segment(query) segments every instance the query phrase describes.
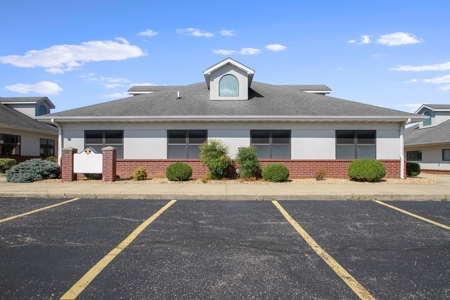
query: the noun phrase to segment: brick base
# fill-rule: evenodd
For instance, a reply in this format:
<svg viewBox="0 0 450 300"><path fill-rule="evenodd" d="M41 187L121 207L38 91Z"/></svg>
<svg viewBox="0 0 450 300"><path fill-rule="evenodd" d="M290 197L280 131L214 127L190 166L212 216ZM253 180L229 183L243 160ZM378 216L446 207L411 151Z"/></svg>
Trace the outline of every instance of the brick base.
<svg viewBox="0 0 450 300"><path fill-rule="evenodd" d="M354 160L290 160L268 159L262 159L260 162L261 169L269 163L281 163L288 167L290 174L290 178L294 179L307 178L315 178L315 172L320 168L325 169L325 178L348 178L347 173L348 166ZM175 162L184 162L191 166L193 173L192 178L197 179L201 178L207 173L207 168L202 166L200 159L153 159L149 160L143 159L117 159L116 165L117 175L121 178L132 178L136 169L140 167L145 167L149 178L165 178L165 171L168 166ZM400 178L400 160L380 160L386 167L386 174L385 178ZM235 175L235 166L230 171L230 175Z"/></svg>
<svg viewBox="0 0 450 300"><path fill-rule="evenodd" d="M425 169L421 169L421 172L427 174L444 175L450 175L450 170L441 170Z"/></svg>

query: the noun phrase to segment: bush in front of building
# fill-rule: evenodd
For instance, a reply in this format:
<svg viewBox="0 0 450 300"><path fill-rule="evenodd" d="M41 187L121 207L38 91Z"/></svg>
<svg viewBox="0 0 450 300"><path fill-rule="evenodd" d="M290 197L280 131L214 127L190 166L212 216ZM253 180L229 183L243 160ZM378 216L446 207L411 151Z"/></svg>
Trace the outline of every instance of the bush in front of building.
<svg viewBox="0 0 450 300"><path fill-rule="evenodd" d="M407 162L406 165L406 172L408 177L413 177L418 176L421 172L421 168L419 163L409 162Z"/></svg>
<svg viewBox="0 0 450 300"><path fill-rule="evenodd" d="M192 173L192 169L188 164L181 162L177 162L170 165L166 168L166 177L171 181L186 181L191 179Z"/></svg>
<svg viewBox="0 0 450 300"><path fill-rule="evenodd" d="M134 179L138 181L147 179L147 175L146 168L144 167L138 167L134 172Z"/></svg>
<svg viewBox="0 0 450 300"><path fill-rule="evenodd" d="M57 157L51 156L50 156L45 159L48 161L57 163L58 161Z"/></svg>
<svg viewBox="0 0 450 300"><path fill-rule="evenodd" d="M0 173L6 173L4 172L10 169L17 164L16 160L15 159L7 158L0 158Z"/></svg>
<svg viewBox="0 0 450 300"><path fill-rule="evenodd" d="M380 181L386 174L386 169L385 165L381 162L376 160L370 159L359 159L350 163L348 170L348 175L352 180L357 181L366 181L371 182Z"/></svg>
<svg viewBox="0 0 450 300"><path fill-rule="evenodd" d="M262 171L262 178L269 181L274 182L279 182L287 180L289 177L289 170L285 165L277 163L272 163L274 164L269 164L264 167Z"/></svg>
<svg viewBox="0 0 450 300"><path fill-rule="evenodd" d="M40 159L31 159L18 164L18 165L13 166L10 170L6 172L6 179L8 182L21 183L31 182L46 179L58 178L60 171L60 166L56 163Z"/></svg>
<svg viewBox="0 0 450 300"><path fill-rule="evenodd" d="M200 147L200 159L204 165L208 168L207 176L212 179L221 179L229 176L229 170L232 165L232 161L228 154L228 147L222 141L218 140L211 140L203 143Z"/></svg>
<svg viewBox="0 0 450 300"><path fill-rule="evenodd" d="M245 147L239 148L236 158L236 162L238 163L239 167L239 174L240 178L244 178L245 179L255 177L257 172L260 170L260 167L255 147L251 146L249 147Z"/></svg>

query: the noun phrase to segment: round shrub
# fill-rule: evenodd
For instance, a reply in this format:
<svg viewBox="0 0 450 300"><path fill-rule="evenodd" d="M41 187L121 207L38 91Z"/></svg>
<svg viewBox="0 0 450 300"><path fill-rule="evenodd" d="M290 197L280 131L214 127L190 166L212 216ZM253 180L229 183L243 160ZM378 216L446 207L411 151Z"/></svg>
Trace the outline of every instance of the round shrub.
<svg viewBox="0 0 450 300"><path fill-rule="evenodd" d="M45 159L48 161L57 163L58 159L56 158L58 157L50 156Z"/></svg>
<svg viewBox="0 0 450 300"><path fill-rule="evenodd" d="M147 175L146 168L142 167L138 168L134 171L134 179L139 181L147 179Z"/></svg>
<svg viewBox="0 0 450 300"><path fill-rule="evenodd" d="M412 162L407 162L406 167L407 176L409 177L413 177L417 176L421 173L421 169L420 164Z"/></svg>
<svg viewBox="0 0 450 300"><path fill-rule="evenodd" d="M57 178L60 172L60 166L56 163L40 159L31 159L18 164L18 165L13 166L10 170L6 172L6 178L8 182L20 183L37 181L49 178Z"/></svg>
<svg viewBox="0 0 450 300"><path fill-rule="evenodd" d="M264 167L262 171L262 177L264 180L268 180L272 182L279 182L287 180L289 177L289 170L285 165L277 163L273 163L275 164L269 164Z"/></svg>
<svg viewBox="0 0 450 300"><path fill-rule="evenodd" d="M16 160L15 159L5 158L0 158L0 173L4 173L6 171L10 169L15 165L17 164Z"/></svg>
<svg viewBox="0 0 450 300"><path fill-rule="evenodd" d="M348 175L352 180L359 181L365 181L372 182L381 180L386 174L386 169L385 165L381 162L376 160L370 159L364 159L360 160L356 160L351 163L348 168Z"/></svg>
<svg viewBox="0 0 450 300"><path fill-rule="evenodd" d="M210 140L203 143L200 147L200 160L202 161L203 165L207 167L208 171L207 175L212 179L222 179L228 177L230 168L232 165L232 161L228 154L228 146L224 144L221 140Z"/></svg>
<svg viewBox="0 0 450 300"><path fill-rule="evenodd" d="M192 168L188 165L185 163L181 162L177 162L170 165L166 168L166 177L171 181L186 181L190 179L192 175Z"/></svg>
<svg viewBox="0 0 450 300"><path fill-rule="evenodd" d="M251 146L249 147L245 147L239 148L236 158L237 164L238 162L240 172L239 174L241 178L249 178L254 177L259 170L259 163L255 147Z"/></svg>

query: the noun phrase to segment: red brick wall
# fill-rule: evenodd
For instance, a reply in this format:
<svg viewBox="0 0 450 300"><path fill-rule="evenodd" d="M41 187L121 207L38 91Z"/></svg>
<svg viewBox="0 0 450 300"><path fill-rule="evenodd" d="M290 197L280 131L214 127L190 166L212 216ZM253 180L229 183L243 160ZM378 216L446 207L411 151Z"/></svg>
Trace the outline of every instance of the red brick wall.
<svg viewBox="0 0 450 300"><path fill-rule="evenodd" d="M77 149L67 150L62 149L61 166L61 178L63 182L70 182L76 180L76 174L73 173L74 167L73 156L75 155L73 154L77 152Z"/></svg>
<svg viewBox="0 0 450 300"><path fill-rule="evenodd" d="M294 160L262 159L260 162L261 169L269 163L281 163L287 166L290 171L290 178L296 179L299 178L315 178L315 173L317 169L322 168L325 170L325 178L348 178L347 173L348 165L354 160ZM117 175L123 178L129 178L133 177L134 170L140 167L146 167L149 178L164 178L166 167L175 162L184 162L191 166L194 179L202 178L207 173L207 168L202 166L200 159L153 159L149 160L143 159L117 159ZM400 178L400 160L379 160L385 164L387 173L385 178ZM235 174L234 166L230 171L230 174Z"/></svg>
<svg viewBox="0 0 450 300"><path fill-rule="evenodd" d="M439 170L425 169L421 169L421 172L427 174L444 175L450 175L450 170Z"/></svg>
<svg viewBox="0 0 450 300"><path fill-rule="evenodd" d="M103 150L102 153L103 166L102 175L102 180L106 182L112 182L116 180L116 171L117 167L116 154L116 149L112 149L114 150Z"/></svg>

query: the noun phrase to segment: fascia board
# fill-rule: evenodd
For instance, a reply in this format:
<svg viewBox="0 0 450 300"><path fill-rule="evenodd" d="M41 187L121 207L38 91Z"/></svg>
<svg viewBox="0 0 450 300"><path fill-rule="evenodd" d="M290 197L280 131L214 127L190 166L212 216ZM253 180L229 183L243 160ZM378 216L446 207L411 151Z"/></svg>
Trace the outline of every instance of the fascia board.
<svg viewBox="0 0 450 300"><path fill-rule="evenodd" d="M35 129L26 128L18 126L9 125L1 123L0 122L0 127L4 128L8 128L20 130L28 132L32 132L41 133L52 135L58 135L57 131L54 132L50 131Z"/></svg>
<svg viewBox="0 0 450 300"><path fill-rule="evenodd" d="M214 121L233 122L237 121L264 122L276 121L299 122L299 121L306 122L405 122L407 123L423 121L427 117L419 116L415 117L403 116L220 116L216 116L50 116L37 118L38 121L45 122L51 122L53 120L57 122L141 122L190 121Z"/></svg>
<svg viewBox="0 0 450 300"><path fill-rule="evenodd" d="M410 144L406 144L405 142L405 147L414 146L423 146L421 145L428 146L435 145L448 144L450 143L450 139L449 141L442 141L432 142L424 143Z"/></svg>

